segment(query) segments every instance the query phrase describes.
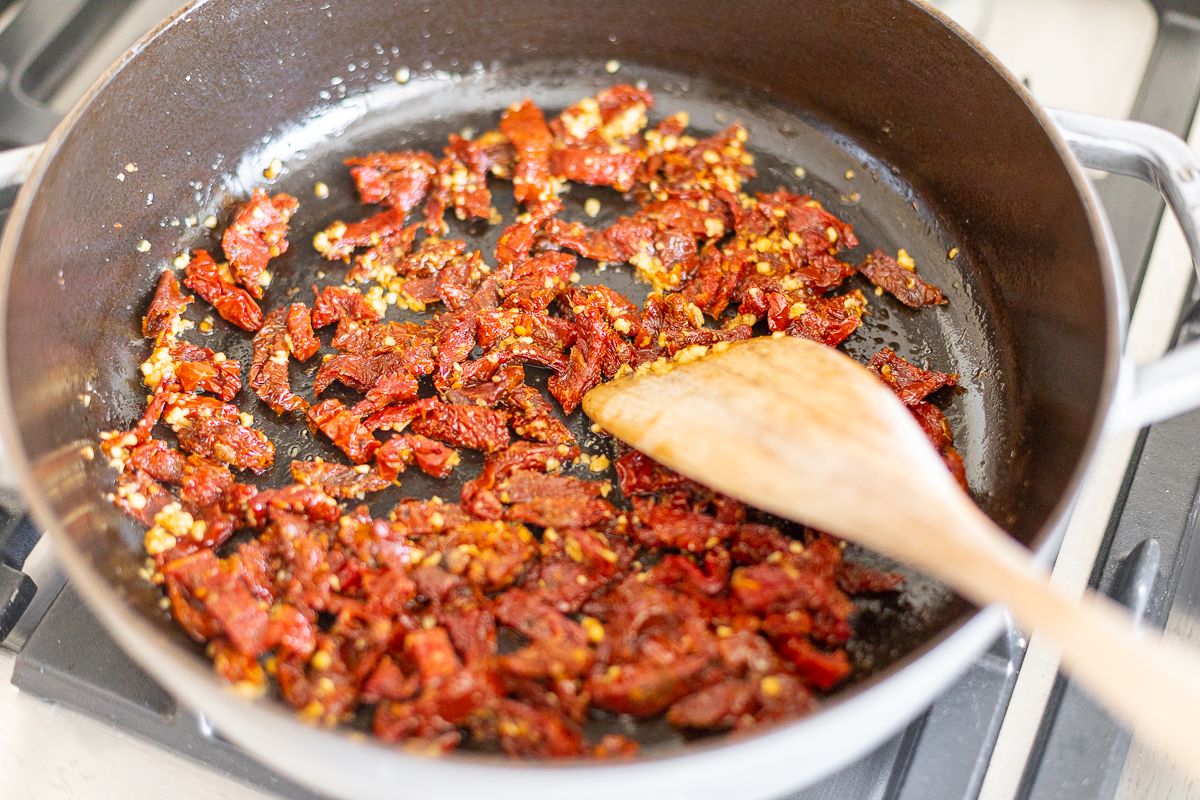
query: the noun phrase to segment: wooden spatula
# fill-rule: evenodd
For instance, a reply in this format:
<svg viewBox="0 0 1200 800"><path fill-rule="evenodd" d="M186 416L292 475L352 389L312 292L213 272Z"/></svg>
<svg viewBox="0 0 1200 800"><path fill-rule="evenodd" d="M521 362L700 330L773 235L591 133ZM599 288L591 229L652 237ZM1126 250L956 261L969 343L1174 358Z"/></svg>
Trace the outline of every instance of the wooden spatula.
<svg viewBox="0 0 1200 800"><path fill-rule="evenodd" d="M583 398L584 411L607 431L682 474L761 509L859 543L938 578L978 604L1003 603L1025 630L1037 630L1058 644L1066 668L1106 706L1173 758L1195 778L1200 780L1200 658L1149 632L1138 636L1128 615L1114 603L1092 593L1076 598L1049 584L1047 573L1031 560L1031 554L995 525L957 485L906 408L881 381L852 359L833 349L799 338L751 339L664 372L633 375L596 387Z"/></svg>

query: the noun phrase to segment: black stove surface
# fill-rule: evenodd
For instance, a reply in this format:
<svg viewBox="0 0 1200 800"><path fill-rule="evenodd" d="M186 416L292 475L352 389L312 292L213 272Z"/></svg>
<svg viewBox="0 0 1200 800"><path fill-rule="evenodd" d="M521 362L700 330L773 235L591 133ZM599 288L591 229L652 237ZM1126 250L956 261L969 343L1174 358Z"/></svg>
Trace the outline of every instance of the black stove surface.
<svg viewBox="0 0 1200 800"><path fill-rule="evenodd" d="M318 796L280 777L219 736L202 717L181 708L113 643L70 585L65 586L37 621L26 617L6 645L19 648L12 681L23 691L82 711L245 782L286 797L307 800ZM1172 607L1200 608L1200 548L1192 548L1200 503L1200 414L1192 413L1142 432L1092 577L1092 585L1125 603L1150 625L1163 626ZM1024 652L1024 640L1011 629L922 717L870 755L824 781L790 796L790 800L861 798L865 800L967 800L978 795ZM46 100L78 61L77 54L94 42L135 0L29 0L18 10L12 0L0 0L0 19L9 19L0 36L0 145L40 142L58 117ZM1019 793L1025 798L1110 798L1117 791L1131 738L1071 682L1059 676ZM1157 0L1161 29L1132 115L1182 135L1190 129L1200 93L1200 3ZM1132 292L1136 298L1164 207L1151 190L1129 179L1109 178L1099 190L1113 222ZM20 571L39 534L14 504L0 497L0 641L7 637L35 595L34 583ZM1193 286L1190 298L1179 308L1178 340L1200 336L1200 292ZM6 216L14 191L0 189L0 215Z"/></svg>

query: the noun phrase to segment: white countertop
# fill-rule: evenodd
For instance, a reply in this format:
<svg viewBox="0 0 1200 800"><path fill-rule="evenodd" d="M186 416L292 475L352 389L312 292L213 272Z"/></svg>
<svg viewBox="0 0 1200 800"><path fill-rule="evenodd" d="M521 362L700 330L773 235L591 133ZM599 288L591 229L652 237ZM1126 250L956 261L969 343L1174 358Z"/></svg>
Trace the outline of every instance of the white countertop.
<svg viewBox="0 0 1200 800"><path fill-rule="evenodd" d="M95 799L106 800L167 796L172 800L227 798L231 800L268 800L274 796L254 790L98 721L20 693L9 683L14 661L12 653L0 649L0 798L39 800ZM983 39L1020 78L1029 77L1035 95L1048 104L1117 116L1124 115L1132 102L1153 35L1154 17L1141 0L995 0L977 29ZM974 0L947 0L947 5L975 19ZM1183 797L1178 785L1157 796Z"/></svg>

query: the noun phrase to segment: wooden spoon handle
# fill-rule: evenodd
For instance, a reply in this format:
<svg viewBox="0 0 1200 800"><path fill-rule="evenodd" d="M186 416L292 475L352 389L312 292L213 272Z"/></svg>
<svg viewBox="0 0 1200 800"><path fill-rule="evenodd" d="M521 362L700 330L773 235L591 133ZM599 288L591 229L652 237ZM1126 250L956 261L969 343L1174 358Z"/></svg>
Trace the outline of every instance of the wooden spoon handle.
<svg viewBox="0 0 1200 800"><path fill-rule="evenodd" d="M1007 606L1022 629L1039 631L1058 646L1067 672L1137 733L1158 747L1195 779L1200 781L1200 736L1196 736L1196 725L1200 718L1200 662L1195 653L1163 638L1155 632L1137 632L1129 615L1117 604L1091 591L1076 599L1049 582L1047 573L1034 563L1026 551L979 513L975 530L956 539L959 546L967 546L973 553L958 552L959 558L947 557L940 566L944 578L978 603L996 602Z"/></svg>

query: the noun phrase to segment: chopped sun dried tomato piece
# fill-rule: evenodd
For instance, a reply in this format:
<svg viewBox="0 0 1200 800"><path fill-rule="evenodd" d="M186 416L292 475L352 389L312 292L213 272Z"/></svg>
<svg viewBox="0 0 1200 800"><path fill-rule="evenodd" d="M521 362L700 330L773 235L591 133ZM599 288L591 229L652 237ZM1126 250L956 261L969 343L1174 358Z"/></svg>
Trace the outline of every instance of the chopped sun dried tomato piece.
<svg viewBox="0 0 1200 800"><path fill-rule="evenodd" d="M628 498L640 494L651 494L662 491L675 489L694 484L685 477L636 450L629 450L615 460L614 464L617 474L619 490Z"/></svg>
<svg viewBox="0 0 1200 800"><path fill-rule="evenodd" d="M407 354L399 352L383 352L366 355L351 353L342 353L334 356L322 364L314 380L314 395L320 396L330 384L336 381L356 390L366 392L374 387L385 377L407 369L410 360Z"/></svg>
<svg viewBox="0 0 1200 800"><path fill-rule="evenodd" d="M184 395L169 404L163 418L176 434L181 447L189 452L226 463L239 469L249 469L257 473L265 471L274 462L274 446L262 432L243 424L235 407L211 398L194 395Z"/></svg>
<svg viewBox="0 0 1200 800"><path fill-rule="evenodd" d="M545 312L554 300L570 286L570 280L576 266L576 259L571 254L550 252L535 256L518 264L514 269L512 279L501 282L500 291L504 298L503 305L507 308L518 308L528 311Z"/></svg>
<svg viewBox="0 0 1200 800"><path fill-rule="evenodd" d="M897 592L904 586L904 576L895 572L873 569L860 564L847 562L843 564L837 578L839 586L849 594L876 593Z"/></svg>
<svg viewBox="0 0 1200 800"><path fill-rule="evenodd" d="M297 198L284 194L270 196L262 189L256 188L222 236L222 246L235 280L244 287L256 299L262 299L264 284L264 274L269 260L287 251L289 244L286 238L289 222L299 205Z"/></svg>
<svg viewBox="0 0 1200 800"><path fill-rule="evenodd" d="M502 270L513 267L527 258L535 242L536 235L543 225L553 225L560 222L552 216L562 209L562 202L556 198L547 201L539 202L517 217L501 234L497 241L495 252L497 267Z"/></svg>
<svg viewBox="0 0 1200 800"><path fill-rule="evenodd" d="M543 526L560 527L588 527L602 523L615 516L615 509L603 496L609 484L597 481L585 481L573 477L547 474L526 470L518 470L497 483L500 500L511 503L506 512L506 518Z"/></svg>
<svg viewBox="0 0 1200 800"><path fill-rule="evenodd" d="M790 303L788 296L777 292L767 292L767 318L770 331L784 331L789 335L810 339L832 347L841 343L859 327L866 302L860 290L854 290L844 295L829 297L810 297Z"/></svg>
<svg viewBox="0 0 1200 800"><path fill-rule="evenodd" d="M611 262L623 260L617 248L602 232L590 229L578 222L567 222L557 219L551 219L544 226L544 235L553 243L577 253L583 257L602 262Z"/></svg>
<svg viewBox="0 0 1200 800"><path fill-rule="evenodd" d="M913 270L905 268L881 250L877 249L865 259L858 269L873 283L891 294L907 306L915 308L933 305L944 304L946 300L941 290L921 279Z"/></svg>
<svg viewBox="0 0 1200 800"><path fill-rule="evenodd" d="M427 407L411 424L411 431L444 442L452 446L491 452L509 445L509 436L506 415L498 411L473 405L449 405L441 403Z"/></svg>
<svg viewBox="0 0 1200 800"><path fill-rule="evenodd" d="M456 451L442 443L418 434L405 434L391 437L376 452L375 457L380 474L386 479L393 480L404 471L409 464L415 463L423 472L437 478L446 477L460 461Z"/></svg>
<svg viewBox="0 0 1200 800"><path fill-rule="evenodd" d="M306 409L309 405L305 400L292 392L289 377L289 368L292 340L288 332L287 322L291 316L290 311L280 308L270 313L253 339L253 358L249 379L252 390L278 414Z"/></svg>
<svg viewBox="0 0 1200 800"><path fill-rule="evenodd" d="M677 191L696 190L708 191L720 189L733 193L739 192L744 181L754 176L753 159L744 147L749 135L744 127L736 123L720 133L699 141L689 147L680 146L664 152L661 156L656 178L669 189Z"/></svg>
<svg viewBox="0 0 1200 800"><path fill-rule="evenodd" d="M524 438L556 445L561 444L575 446L575 437L562 421L557 417L551 404L539 391L529 386L521 384L508 393L502 403L510 415L510 422L514 432Z"/></svg>
<svg viewBox="0 0 1200 800"><path fill-rule="evenodd" d="M532 101L526 100L508 108L501 116L499 124L500 131L506 136L512 145L515 156L515 163L512 169L515 200L524 204L549 200L553 197L554 191L551 181L550 150L553 137L542 112Z"/></svg>
<svg viewBox="0 0 1200 800"><path fill-rule="evenodd" d="M425 208L426 228L431 234L441 233L445 226L444 215L447 208L452 208L459 219L479 218L488 219L492 215L491 194L486 181L489 159L481 144L451 133L443 158L438 162L433 188Z"/></svg>
<svg viewBox="0 0 1200 800"><path fill-rule="evenodd" d="M158 341L163 337L173 335L176 323L193 298L182 293L178 279L173 271L167 269L162 273L153 297L142 324L143 337Z"/></svg>
<svg viewBox="0 0 1200 800"><path fill-rule="evenodd" d="M308 486L317 486L329 496L341 499L361 499L368 493L380 491L392 484L370 470L369 465L352 466L319 460L313 461L292 461L291 466L291 475L296 482Z"/></svg>
<svg viewBox="0 0 1200 800"><path fill-rule="evenodd" d="M201 641L223 634L243 655L256 656L265 651L268 622L267 614L240 579L235 564L219 559L209 550L202 550L192 555L165 565L163 573L177 619L195 619L187 632Z"/></svg>
<svg viewBox="0 0 1200 800"><path fill-rule="evenodd" d="M403 369L383 375L367 390L365 399L354 407L353 411L357 414L369 414L388 406L415 399L417 395L419 386L416 378Z"/></svg>
<svg viewBox="0 0 1200 800"><path fill-rule="evenodd" d="M342 403L335 399L329 399L309 408L307 413L309 420L356 464L361 464L369 460L380 444L362 424L359 418L346 409Z"/></svg>
<svg viewBox="0 0 1200 800"><path fill-rule="evenodd" d="M176 340L169 348L169 355L173 365L174 373L184 391L190 392L203 391L213 394L227 402L233 399L241 387L240 362L225 358L223 354L216 354L211 349Z"/></svg>
<svg viewBox="0 0 1200 800"><path fill-rule="evenodd" d="M419 151L379 152L346 160L362 201L369 204L384 204L406 213L417 207L424 199L430 188L436 169L435 159L428 153Z"/></svg>
<svg viewBox="0 0 1200 800"><path fill-rule="evenodd" d="M554 175L566 180L596 186L608 186L619 192L626 192L633 188L636 174L642 160L634 152L610 152L607 148L591 146L567 146L555 150L550 161Z"/></svg>
<svg viewBox="0 0 1200 800"><path fill-rule="evenodd" d="M184 284L213 306L221 317L249 332L257 331L262 324L262 311L251 295L245 290L235 285L228 268L215 262L209 253L203 250L195 250L186 268Z"/></svg>
<svg viewBox="0 0 1200 800"><path fill-rule="evenodd" d="M311 324L313 328L321 328L332 323L345 319L361 322L373 322L379 320L382 315L368 303L359 291L351 288L339 286L327 286L320 290L314 286L315 301L311 314Z"/></svg>
<svg viewBox="0 0 1200 800"><path fill-rule="evenodd" d="M133 468L122 470L117 481L114 503L122 511L147 528L151 527L157 514L176 499L157 479L141 469Z"/></svg>
<svg viewBox="0 0 1200 800"><path fill-rule="evenodd" d="M304 362L317 353L320 347L320 343L314 333L311 321L311 312L304 303L293 303L288 307L286 321L287 333L290 338L289 348L298 361Z"/></svg>
<svg viewBox="0 0 1200 800"><path fill-rule="evenodd" d="M639 501L634 504L643 525L635 530L635 535L646 546L671 548L694 552L703 552L717 542L726 542L734 536L737 530L736 526L721 522L707 514L673 507L666 504Z"/></svg>
<svg viewBox="0 0 1200 800"><path fill-rule="evenodd" d="M651 94L628 84L617 84L599 92L595 97L586 98L565 110L549 124L558 141L571 144L588 143L611 146L628 144L647 124L647 111L655 103Z"/></svg>
<svg viewBox="0 0 1200 800"><path fill-rule="evenodd" d="M912 364L898 355L890 348L885 348L873 356L867 366L871 371L876 373L895 393L905 405L913 406L919 403L932 393L943 387L957 385L957 375L923 369Z"/></svg>
<svg viewBox="0 0 1200 800"><path fill-rule="evenodd" d="M951 446L953 441L948 421L940 409L931 403L922 401L914 403L909 406L911 412L934 448L940 452Z"/></svg>

